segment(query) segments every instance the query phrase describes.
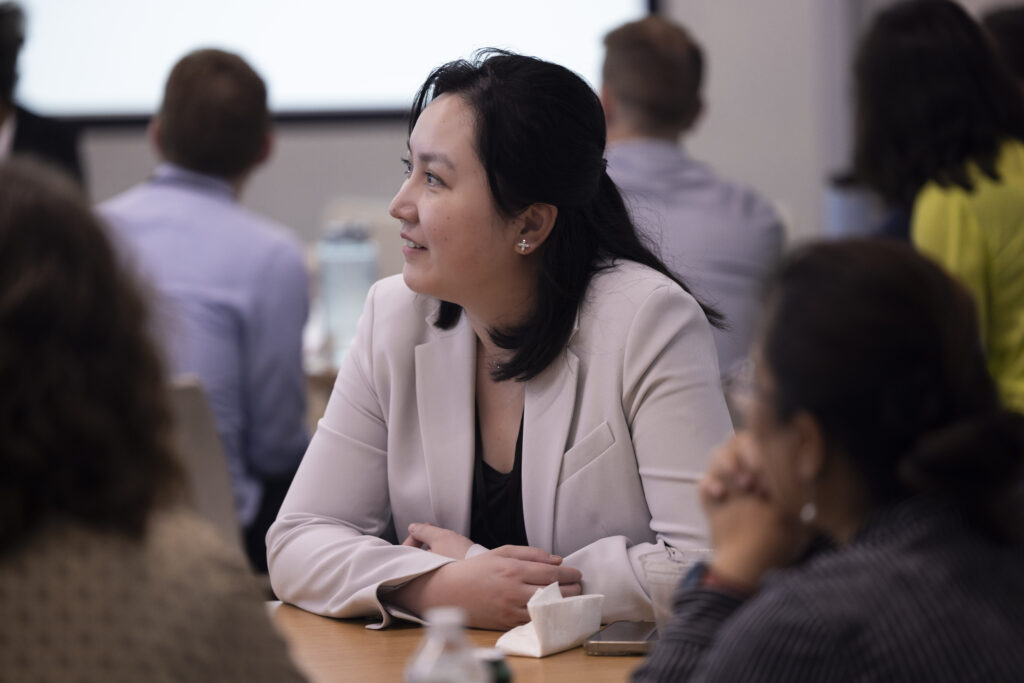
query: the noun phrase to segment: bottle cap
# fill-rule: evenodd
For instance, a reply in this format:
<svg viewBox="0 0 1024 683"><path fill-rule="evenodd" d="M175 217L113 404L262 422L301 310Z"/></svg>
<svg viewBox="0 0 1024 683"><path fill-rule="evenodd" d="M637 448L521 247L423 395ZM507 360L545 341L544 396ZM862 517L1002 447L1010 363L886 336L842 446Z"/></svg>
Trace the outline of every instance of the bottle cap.
<svg viewBox="0 0 1024 683"><path fill-rule="evenodd" d="M328 222L324 230L324 239L329 242L338 241L363 241L368 240L372 232L372 227L368 221L355 219L337 219Z"/></svg>
<svg viewBox="0 0 1024 683"><path fill-rule="evenodd" d="M504 652L497 648L474 648L474 656L478 659L485 662L503 661L505 657Z"/></svg>
<svg viewBox="0 0 1024 683"><path fill-rule="evenodd" d="M427 623L432 626L462 626L465 622L465 613L463 609L459 607L449 606L444 607L436 607L426 610L424 615Z"/></svg>

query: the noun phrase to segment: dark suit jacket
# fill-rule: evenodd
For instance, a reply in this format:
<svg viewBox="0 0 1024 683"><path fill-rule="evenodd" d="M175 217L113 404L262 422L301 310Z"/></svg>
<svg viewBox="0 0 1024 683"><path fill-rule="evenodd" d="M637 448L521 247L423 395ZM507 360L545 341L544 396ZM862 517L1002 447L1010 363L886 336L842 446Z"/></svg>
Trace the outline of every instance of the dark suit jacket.
<svg viewBox="0 0 1024 683"><path fill-rule="evenodd" d="M74 127L56 120L40 116L18 106L16 110L17 123L12 148L12 155L31 155L57 166L74 177L80 183L84 185L84 177L81 166L78 149L78 130Z"/></svg>

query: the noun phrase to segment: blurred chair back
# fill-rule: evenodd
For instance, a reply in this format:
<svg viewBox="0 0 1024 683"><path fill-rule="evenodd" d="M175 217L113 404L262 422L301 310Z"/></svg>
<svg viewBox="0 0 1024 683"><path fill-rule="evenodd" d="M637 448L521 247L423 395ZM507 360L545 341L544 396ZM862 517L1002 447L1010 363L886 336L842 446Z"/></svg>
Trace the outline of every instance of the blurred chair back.
<svg viewBox="0 0 1024 683"><path fill-rule="evenodd" d="M188 375L175 378L171 385L171 404L174 423L173 446L180 459L188 481L194 508L214 525L226 541L243 553L240 524L237 517L225 452L204 389L196 376Z"/></svg>

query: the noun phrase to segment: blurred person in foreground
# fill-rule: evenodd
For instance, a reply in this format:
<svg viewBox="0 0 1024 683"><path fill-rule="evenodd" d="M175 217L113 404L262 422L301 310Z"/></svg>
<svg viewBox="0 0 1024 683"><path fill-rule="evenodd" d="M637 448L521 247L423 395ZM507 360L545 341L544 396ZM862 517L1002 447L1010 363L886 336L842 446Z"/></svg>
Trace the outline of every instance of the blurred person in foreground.
<svg viewBox="0 0 1024 683"><path fill-rule="evenodd" d="M669 556L672 548L707 547L696 482L713 447L732 431L719 378L708 313L639 238L620 195L604 168L605 124L598 98L584 80L564 67L534 58L492 50L435 68L422 86L412 108L405 177L390 207L403 239L404 273L378 282L371 291L323 418L267 540L272 586L281 599L327 616L419 619L432 605L461 605L472 627L507 629L530 620L525 604L538 588L558 582L564 595L602 593L604 620L653 618L642 556Z"/></svg>
<svg viewBox="0 0 1024 683"><path fill-rule="evenodd" d="M685 28L661 17L653 16L618 27L606 35L601 98L607 122L609 174L623 193L640 231L654 246L666 263L724 316L725 324L714 331L719 364L724 374L747 355L760 308L759 291L780 257L784 240L783 224L771 204L752 190L717 175L708 165L694 159L681 147L680 140L693 132L703 111L704 56L701 47Z"/></svg>
<svg viewBox="0 0 1024 683"><path fill-rule="evenodd" d="M823 243L802 249L786 260L770 289L748 400L750 431L737 434L716 453L700 487L712 532L714 559L689 572L676 596L674 618L650 657L634 675L634 681L982 681L1011 683L1024 671L1024 451L1024 416L1004 409L983 361L972 297L939 267L904 244L876 241ZM835 546L811 542L824 536Z"/></svg>
<svg viewBox="0 0 1024 683"><path fill-rule="evenodd" d="M164 372L148 336L146 307L131 278L121 271L100 223L70 180L28 162L14 161L0 165L0 467L0 678L15 681L293 681L299 679L270 623L243 557L229 549L211 527L183 507L183 478L169 445L170 421Z"/></svg>
<svg viewBox="0 0 1024 683"><path fill-rule="evenodd" d="M160 340L165 342L173 374L197 374L208 396L227 458L246 549L254 570L266 572L265 532L275 517L308 442L306 423L306 383L302 362L302 334L309 307L308 279L302 247L289 229L242 207L238 198L254 170L268 158L272 146L266 84L240 56L208 48L187 54L174 66L167 81L161 108L150 127L150 135L162 161L146 181L101 204L98 211L111 223L115 238L131 265L155 289Z"/></svg>
<svg viewBox="0 0 1024 683"><path fill-rule="evenodd" d="M58 166L71 175L80 183L85 183L78 150L78 131L69 125L37 114L16 103L14 94L18 78L18 58L25 39L25 15L19 4L12 2L0 2L0 160L17 155L30 155Z"/></svg>
<svg viewBox="0 0 1024 683"><path fill-rule="evenodd" d="M1024 412L1024 95L979 25L958 4L944 0L909 0L880 12L862 39L856 59L857 123L855 146L855 176L893 206L910 207L910 234L913 243L959 279L974 296L988 366L1008 407Z"/></svg>

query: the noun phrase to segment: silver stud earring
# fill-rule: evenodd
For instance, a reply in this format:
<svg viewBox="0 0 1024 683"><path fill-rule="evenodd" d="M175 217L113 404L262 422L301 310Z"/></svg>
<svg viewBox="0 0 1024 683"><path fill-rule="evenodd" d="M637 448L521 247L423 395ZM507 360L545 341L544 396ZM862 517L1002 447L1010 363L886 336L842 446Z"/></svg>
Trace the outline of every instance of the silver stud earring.
<svg viewBox="0 0 1024 683"><path fill-rule="evenodd" d="M522 239L517 245L520 251L525 254L529 248L529 244L526 239Z"/></svg>
<svg viewBox="0 0 1024 683"><path fill-rule="evenodd" d="M817 515L817 509L815 503L809 501L802 506L799 515L801 522L805 524L809 524L814 521Z"/></svg>

